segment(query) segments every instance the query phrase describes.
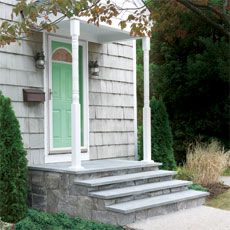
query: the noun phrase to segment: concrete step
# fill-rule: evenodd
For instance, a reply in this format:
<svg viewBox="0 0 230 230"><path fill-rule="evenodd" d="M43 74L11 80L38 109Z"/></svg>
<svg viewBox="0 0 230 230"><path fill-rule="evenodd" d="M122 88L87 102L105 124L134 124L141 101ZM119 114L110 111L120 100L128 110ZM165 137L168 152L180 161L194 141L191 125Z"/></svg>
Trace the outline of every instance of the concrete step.
<svg viewBox="0 0 230 230"><path fill-rule="evenodd" d="M186 191L175 193L147 198L138 200L130 201L112 205L107 206L106 209L117 213L127 214L132 213L143 210L150 209L158 207L165 206L178 203L181 202L203 198L209 195L209 193L205 192L196 191L192 190L187 190L189 191Z"/></svg>
<svg viewBox="0 0 230 230"><path fill-rule="evenodd" d="M110 186L116 184L120 184L120 185L126 182L130 182L137 181L135 182L142 181L146 182L145 180L157 178L166 177L171 177L177 173L173 171L160 170L156 170L158 171L150 171L134 173L121 175L115 176L101 177L101 178L82 180L76 180L73 182L77 185L85 186L90 187L94 187L110 185ZM151 181L147 181L148 184L149 183L153 181Z"/></svg>
<svg viewBox="0 0 230 230"><path fill-rule="evenodd" d="M94 197L102 199L114 199L123 197L141 195L146 194L150 194L151 197L155 194L152 192L157 192L161 191L163 193L166 188L170 192L172 192L174 188L175 189L182 188L187 186L191 184L193 182L188 181L176 180L172 180L170 181L166 181L153 183L149 183L135 186L127 187L122 188L105 190L92 192L88 195L91 197Z"/></svg>

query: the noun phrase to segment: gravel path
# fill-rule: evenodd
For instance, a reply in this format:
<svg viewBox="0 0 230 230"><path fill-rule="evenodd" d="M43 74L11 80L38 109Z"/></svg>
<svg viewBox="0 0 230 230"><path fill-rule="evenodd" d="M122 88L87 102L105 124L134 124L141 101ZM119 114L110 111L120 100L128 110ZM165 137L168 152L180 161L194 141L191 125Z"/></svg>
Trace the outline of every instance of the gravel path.
<svg viewBox="0 0 230 230"><path fill-rule="evenodd" d="M230 186L230 176L221 176L220 181L223 181L224 184Z"/></svg>
<svg viewBox="0 0 230 230"><path fill-rule="evenodd" d="M151 218L128 225L128 229L143 230L230 230L230 211L227 211L209 207L205 206L201 206L195 208L184 210L170 214Z"/></svg>

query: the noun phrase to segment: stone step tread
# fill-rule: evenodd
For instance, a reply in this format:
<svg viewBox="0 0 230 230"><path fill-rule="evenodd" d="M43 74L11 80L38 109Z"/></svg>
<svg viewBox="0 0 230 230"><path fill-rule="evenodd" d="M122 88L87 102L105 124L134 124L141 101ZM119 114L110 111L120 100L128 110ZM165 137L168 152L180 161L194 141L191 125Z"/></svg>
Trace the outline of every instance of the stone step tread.
<svg viewBox="0 0 230 230"><path fill-rule="evenodd" d="M180 192L168 194L166 195L162 195L154 197L137 200L125 202L108 206L105 208L108 210L120 213L125 213L123 214L131 213L136 211L148 209L157 207L176 203L188 200L190 200L205 197L209 195L209 194L210 193L191 190L187 190L187 191Z"/></svg>
<svg viewBox="0 0 230 230"><path fill-rule="evenodd" d="M126 182L137 180L147 179L152 178L168 176L172 176L176 174L176 172L174 171L161 170L158 170L154 171L150 171L134 173L121 175L115 176L111 176L98 178L92 179L83 180L79 181L75 180L75 184L83 185L92 187L94 186L98 186Z"/></svg>
<svg viewBox="0 0 230 230"><path fill-rule="evenodd" d="M169 181L166 181L153 183L149 183L140 185L127 187L115 189L104 190L100 191L92 192L90 194L91 197L95 197L105 199L109 199L127 196L131 195L142 194L149 192L157 191L170 188L175 188L185 186L191 185L189 184L193 183L189 181L177 180L173 180Z"/></svg>

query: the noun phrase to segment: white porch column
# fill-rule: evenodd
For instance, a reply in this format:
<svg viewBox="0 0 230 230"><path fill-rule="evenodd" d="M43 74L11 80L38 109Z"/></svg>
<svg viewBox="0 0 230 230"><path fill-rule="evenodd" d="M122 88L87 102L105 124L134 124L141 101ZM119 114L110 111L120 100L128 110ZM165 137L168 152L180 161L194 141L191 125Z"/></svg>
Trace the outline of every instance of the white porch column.
<svg viewBox="0 0 230 230"><path fill-rule="evenodd" d="M144 70L144 99L143 118L143 161L147 162L151 162L152 161L151 156L151 111L149 97L149 60L150 42L150 38L148 37L146 37L142 39L142 47L144 54L143 58Z"/></svg>
<svg viewBox="0 0 230 230"><path fill-rule="evenodd" d="M79 90L79 42L80 28L80 24L79 20L73 18L73 19L70 20L70 31L72 39L72 95L71 116L71 121L72 137L71 141L72 145L72 163L71 168L77 170L83 168L81 164L81 143L80 126L81 128L80 119L80 113Z"/></svg>

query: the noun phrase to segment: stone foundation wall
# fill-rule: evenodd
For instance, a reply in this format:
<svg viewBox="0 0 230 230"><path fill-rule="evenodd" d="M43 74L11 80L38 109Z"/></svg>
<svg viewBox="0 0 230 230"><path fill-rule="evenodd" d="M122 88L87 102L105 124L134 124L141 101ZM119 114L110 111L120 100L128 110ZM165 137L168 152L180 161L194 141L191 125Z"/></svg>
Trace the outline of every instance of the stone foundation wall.
<svg viewBox="0 0 230 230"><path fill-rule="evenodd" d="M89 197L88 193L94 190L98 190L98 187L93 188L89 188L79 185L74 184L74 180L81 180L104 177L105 176L109 176L122 175L132 173L136 173L144 171L157 170L159 166L153 166L149 167L142 167L134 168L122 169L107 171L101 171L90 173L84 173L80 174L67 172L55 172L47 170L41 170L29 169L29 206L35 209L41 210L49 212L63 212L68 214L72 216L79 216L88 219L97 219L96 216L100 214L102 210L104 215L109 212L105 208L105 202L100 201L96 198ZM122 184L123 186L127 186L130 185L130 181ZM100 187L104 189L109 189L110 184L105 187ZM118 188L121 184L117 184Z"/></svg>
<svg viewBox="0 0 230 230"><path fill-rule="evenodd" d="M88 192L92 191L93 189L78 185L74 185L74 180L80 180L96 178L107 176L112 176L131 173L135 173L148 170L156 170L157 166L146 168L141 168L125 169L112 171L96 172L83 174L79 174L66 172L57 172L29 169L29 206L36 209L51 212L64 212L72 216L79 216L90 219L92 218L92 210L98 210L98 205L94 198L88 197ZM127 182L127 184L131 182Z"/></svg>
<svg viewBox="0 0 230 230"><path fill-rule="evenodd" d="M110 184L97 187L86 187L82 185L74 183L74 180L80 180L89 179L100 177L147 171L156 170L155 166L147 168L123 169L114 171L77 174L66 172L57 172L34 170L29 170L29 183L30 187L29 200L29 204L32 208L49 212L63 212L71 216L76 216L88 219L96 220L100 222L108 223L118 225L123 225L154 216L165 214L187 208L195 207L204 203L205 199L204 197L196 198L189 200L179 201L175 203L170 203L156 207L140 210L126 214L111 211L105 208L106 206L133 200L143 199L148 197L157 196L186 190L188 188L184 186L180 188L168 188L161 191L151 192L147 194L131 195L123 197L119 197L112 199L102 199L94 197L89 197L89 193L93 191L130 186L154 182L165 181L171 180L173 176L167 176L164 178L150 178L150 180L144 180L129 181L116 184Z"/></svg>

